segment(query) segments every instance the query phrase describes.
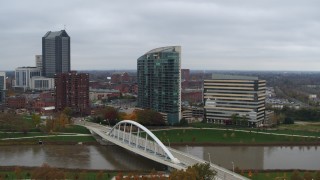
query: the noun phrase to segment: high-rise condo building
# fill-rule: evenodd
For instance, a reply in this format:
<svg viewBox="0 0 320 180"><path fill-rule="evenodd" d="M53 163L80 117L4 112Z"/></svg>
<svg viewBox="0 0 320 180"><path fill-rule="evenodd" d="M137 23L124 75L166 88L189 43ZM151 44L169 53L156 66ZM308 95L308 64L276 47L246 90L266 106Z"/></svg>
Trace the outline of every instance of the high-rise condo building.
<svg viewBox="0 0 320 180"><path fill-rule="evenodd" d="M167 114L167 120L169 124L174 124L179 122L181 117L181 46L169 46L154 49L146 53L139 58L138 58L137 62L138 98L138 107L143 108L147 108L152 109L159 112Z"/></svg>
<svg viewBox="0 0 320 180"><path fill-rule="evenodd" d="M5 98L6 82L6 73L4 72L0 72L0 104L3 104L5 102Z"/></svg>
<svg viewBox="0 0 320 180"><path fill-rule="evenodd" d="M42 72L43 76L52 78L55 74L69 72L70 70L70 38L68 34L67 34L65 30L61 30L61 31L52 32L50 31L46 33L42 39Z"/></svg>
<svg viewBox="0 0 320 180"><path fill-rule="evenodd" d="M69 107L75 112L83 114L87 114L90 109L89 104L89 74L83 73L77 73L76 71L72 71L68 73L62 73L56 74L54 78L55 80L55 104L56 110L60 111L67 107Z"/></svg>
<svg viewBox="0 0 320 180"><path fill-rule="evenodd" d="M222 124L239 124L251 126L259 126L263 123L265 116L265 104L266 80L259 80L258 77L244 76L227 75L217 74L213 74L211 79L204 80L204 87L205 119L209 122L217 123Z"/></svg>

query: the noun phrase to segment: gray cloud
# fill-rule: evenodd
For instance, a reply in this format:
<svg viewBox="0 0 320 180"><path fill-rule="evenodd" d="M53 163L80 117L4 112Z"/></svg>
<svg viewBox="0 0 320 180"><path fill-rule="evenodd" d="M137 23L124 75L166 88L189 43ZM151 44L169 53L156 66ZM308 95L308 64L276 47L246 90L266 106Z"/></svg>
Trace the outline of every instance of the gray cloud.
<svg viewBox="0 0 320 180"><path fill-rule="evenodd" d="M182 67L194 69L259 70L318 70L319 65L320 49L320 1L316 0L301 1L297 0L240 0L148 0L126 0L114 1L94 0L88 1L70 0L66 1L60 0L55 1L33 0L25 1L12 0L0 2L0 70L12 70L19 66L34 66L34 54L41 54L41 37L49 30L53 31L62 29L65 25L72 42L72 69L136 69L136 59L149 50L157 47L171 45L182 45Z"/></svg>

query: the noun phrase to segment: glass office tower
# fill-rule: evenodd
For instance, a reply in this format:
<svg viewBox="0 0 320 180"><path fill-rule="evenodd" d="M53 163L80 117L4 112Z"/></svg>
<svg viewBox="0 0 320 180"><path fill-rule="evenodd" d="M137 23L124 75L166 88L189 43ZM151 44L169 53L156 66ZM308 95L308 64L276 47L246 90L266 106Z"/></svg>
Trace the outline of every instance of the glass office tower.
<svg viewBox="0 0 320 180"><path fill-rule="evenodd" d="M65 30L61 30L61 31L52 32L52 31L47 32L42 39L42 72L43 76L52 78L55 75L53 74L69 72L70 70L70 38L68 34L67 34Z"/></svg>
<svg viewBox="0 0 320 180"><path fill-rule="evenodd" d="M154 49L146 53L137 60L137 64L138 96L138 107L147 109L148 108L163 113L167 115L167 120L169 124L174 124L179 122L181 117L181 50L181 46L170 46L168 47L163 47Z"/></svg>

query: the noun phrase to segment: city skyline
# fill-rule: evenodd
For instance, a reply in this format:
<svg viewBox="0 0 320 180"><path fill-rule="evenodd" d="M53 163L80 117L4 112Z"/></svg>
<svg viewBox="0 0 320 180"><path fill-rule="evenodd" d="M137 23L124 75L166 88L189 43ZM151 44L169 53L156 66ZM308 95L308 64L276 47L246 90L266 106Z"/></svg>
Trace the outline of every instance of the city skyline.
<svg viewBox="0 0 320 180"><path fill-rule="evenodd" d="M0 18L1 30L0 55L1 63L0 70L13 70L17 67L24 66L34 66L34 55L41 54L41 36L48 30L57 31L66 29L72 38L71 43L71 65L73 70L99 70L122 69L136 69L136 59L147 50L156 47L179 45L183 47L182 68L213 70L290 70L317 71L320 65L319 38L318 32L320 29L318 9L320 2L313 0L305 2L284 0L280 2L263 0L258 2L246 0L239 2L235 0L220 1L138 1L104 2L96 0L92 2L78 1L58 2L48 7L46 2L35 0L28 2L13 1L7 2L1 2L0 11L3 18Z"/></svg>

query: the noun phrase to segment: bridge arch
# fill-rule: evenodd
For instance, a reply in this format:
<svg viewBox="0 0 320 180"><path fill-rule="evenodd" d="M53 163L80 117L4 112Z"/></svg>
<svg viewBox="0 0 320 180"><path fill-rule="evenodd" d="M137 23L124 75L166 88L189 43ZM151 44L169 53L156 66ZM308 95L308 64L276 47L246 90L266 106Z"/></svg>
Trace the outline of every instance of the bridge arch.
<svg viewBox="0 0 320 180"><path fill-rule="evenodd" d="M147 134L146 137L147 139L147 135L151 137L157 144L157 145L161 147L161 148L170 159L173 163L177 164L181 162L180 161L172 155L172 154L166 146L155 136L152 132L142 125L134 121L130 120L123 120L119 122L114 126L112 128L107 135L112 136L113 133L117 128L120 129L121 125L125 125L126 126L128 124L132 126L132 125L137 127L138 129L138 137L139 135L140 129L146 133Z"/></svg>

